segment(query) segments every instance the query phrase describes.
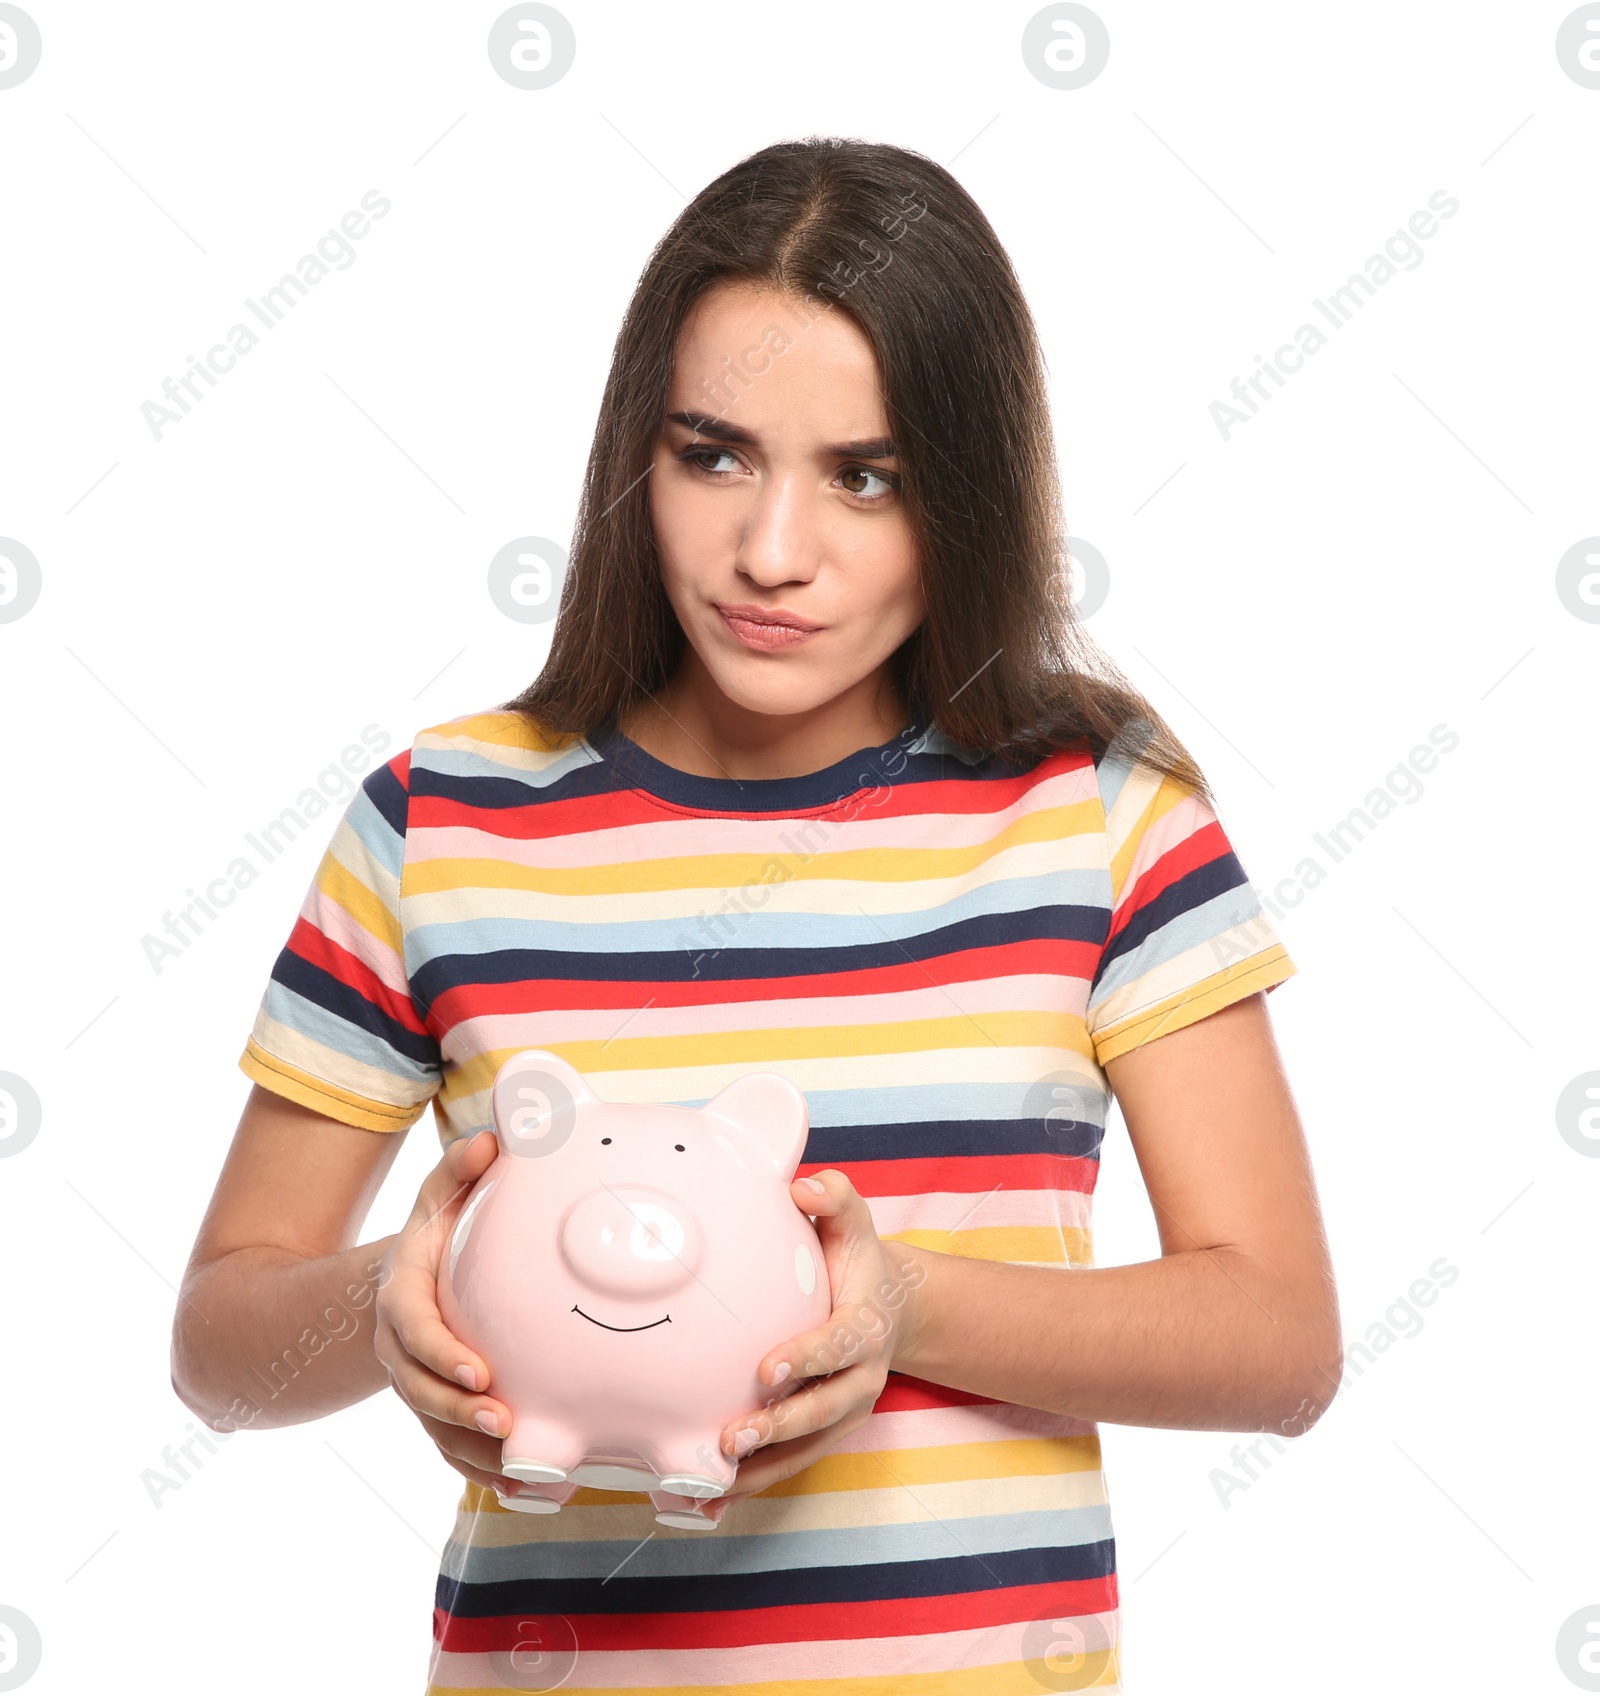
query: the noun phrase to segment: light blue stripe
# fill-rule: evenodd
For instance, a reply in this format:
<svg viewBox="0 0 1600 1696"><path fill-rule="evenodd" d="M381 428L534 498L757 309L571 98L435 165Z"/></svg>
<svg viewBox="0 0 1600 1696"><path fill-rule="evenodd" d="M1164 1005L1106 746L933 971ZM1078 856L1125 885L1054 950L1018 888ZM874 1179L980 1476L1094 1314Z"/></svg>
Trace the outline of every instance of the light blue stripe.
<svg viewBox="0 0 1600 1696"><path fill-rule="evenodd" d="M429 748L419 752L416 764L420 767L455 778L475 778L490 777L511 779L535 788L545 788L557 783L579 768L601 763L598 757L581 741L564 751L542 770L532 770L496 759L492 754L470 750ZM486 811L491 819L496 809L487 808Z"/></svg>
<svg viewBox="0 0 1600 1696"><path fill-rule="evenodd" d="M1030 1076L1016 1082L806 1091L809 1125L817 1130L847 1126L884 1127L911 1123L980 1122L1044 1116L1027 1098L1039 1085L1039 1080ZM1070 1121L1105 1129L1109 1093L1095 1089L1083 1070L1084 1062L1075 1052L1063 1050L1061 1070L1086 1079L1071 1093L1049 1098L1053 1101L1070 1103ZM678 1098L662 1095L661 1105L703 1108L713 1097ZM465 1134L492 1127L492 1121L485 1119ZM906 1157L916 1157L915 1145L906 1145ZM873 1056L864 1056L861 1064L871 1067ZM772 1069L782 1071L782 1062L772 1062Z"/></svg>
<svg viewBox="0 0 1600 1696"><path fill-rule="evenodd" d="M1145 747L1150 728L1147 720L1135 717L1119 734L1119 738L1102 756L1096 765L1096 774L1104 810L1108 814L1114 809L1122 789L1135 768L1137 751Z"/></svg>
<svg viewBox="0 0 1600 1696"><path fill-rule="evenodd" d="M1243 883L1173 917L1169 922L1149 934L1138 946L1110 962L1096 987L1089 1011L1095 1011L1114 992L1192 948L1211 941L1218 973L1262 949L1262 937L1259 930L1244 932L1225 942L1231 931L1261 917L1259 900L1249 884Z"/></svg>
<svg viewBox="0 0 1600 1696"><path fill-rule="evenodd" d="M427 1095L440 1078L439 1070L420 1066L396 1050L376 1034L331 1013L275 980L269 982L262 1004L263 1011L273 1020L351 1059L404 1080L408 1084L424 1086L418 1093Z"/></svg>
<svg viewBox="0 0 1600 1696"><path fill-rule="evenodd" d="M1028 1103L1029 1094L1040 1087L1030 1050L1029 1075L1012 1082L959 1083L831 1090L805 1090L810 1126L821 1129L845 1126L885 1126L927 1122L1004 1120L1043 1115L1041 1110ZM1094 1089L1083 1059L1074 1051L1062 1049L1060 1070L1085 1079L1070 1095L1052 1099L1071 1102L1071 1120L1104 1127L1108 1094ZM663 1098L665 1104L699 1108L713 1098ZM872 1055L858 1057L864 1069L871 1070L877 1062ZM771 1068L782 1072L784 1063L774 1061ZM916 1154L915 1147L907 1147L908 1158Z"/></svg>
<svg viewBox="0 0 1600 1696"><path fill-rule="evenodd" d="M374 862L397 881L400 877L405 848L404 836L397 834L363 787L351 801L344 815L346 821Z"/></svg>
<svg viewBox="0 0 1600 1696"><path fill-rule="evenodd" d="M446 1576L472 1583L512 1582L517 1580L606 1578L625 1563L624 1574L632 1577L695 1576L861 1566L1009 1553L1035 1548L1072 1547L1109 1540L1113 1533L1106 1505L1019 1514L740 1536L734 1528L742 1504L735 1502L720 1529L671 1540L537 1541L500 1548L461 1544L453 1536L444 1549L442 1569Z"/></svg>
<svg viewBox="0 0 1600 1696"><path fill-rule="evenodd" d="M842 1126L876 1127L918 1123L977 1122L1044 1116L1038 1106L1027 1099L1041 1085L1032 1075L1012 1082L805 1091L811 1128L830 1129ZM1105 1128L1109 1095L1104 1089L1096 1090L1079 1054L1062 1049L1060 1070L1086 1080L1069 1094L1049 1098L1053 1101L1069 1103L1071 1122ZM712 1097L679 1098L662 1095L662 1105L703 1108ZM875 1057L861 1056L861 1065L871 1070ZM908 1158L917 1155L914 1145L905 1149ZM473 1129L493 1128L487 1119ZM783 1063L774 1061L771 1069L783 1071ZM661 1072L664 1083L670 1081L670 1072ZM597 1086L604 1097L604 1083Z"/></svg>
<svg viewBox="0 0 1600 1696"><path fill-rule="evenodd" d="M1030 1092L1038 1087L1038 1079L1032 1075L1014 1082L942 1084L844 1090L806 1090L811 1126L819 1128L860 1125L870 1126L943 1121L1004 1120L1024 1117L1024 1105ZM1085 1076L1085 1091L1072 1094L1072 1119L1105 1126L1104 1098L1087 1092L1086 1063L1074 1052L1063 1050L1061 1070ZM872 1057L866 1056L862 1065L871 1067Z"/></svg>
<svg viewBox="0 0 1600 1696"><path fill-rule="evenodd" d="M929 726L917 740L906 749L907 756L920 755L931 755L955 758L967 765L977 765L986 757L981 750L967 748L954 742L935 726Z"/></svg>
<svg viewBox="0 0 1600 1696"><path fill-rule="evenodd" d="M998 879L933 907L886 913L821 913L739 910L716 923L714 912L669 919L579 923L496 915L415 926L408 931L408 954L423 963L445 956L518 949L605 954L684 951L698 953L733 947L762 949L847 947L906 940L967 919L1031 911L1043 906L1062 905L1104 910L1109 902L1107 873L1091 868L1064 869L1035 877Z"/></svg>

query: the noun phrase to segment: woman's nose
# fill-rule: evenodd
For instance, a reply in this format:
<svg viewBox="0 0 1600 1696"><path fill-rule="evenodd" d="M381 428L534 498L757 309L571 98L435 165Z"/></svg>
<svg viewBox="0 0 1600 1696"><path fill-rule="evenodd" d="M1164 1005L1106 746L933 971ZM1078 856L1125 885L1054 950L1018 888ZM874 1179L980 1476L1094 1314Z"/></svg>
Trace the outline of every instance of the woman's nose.
<svg viewBox="0 0 1600 1696"><path fill-rule="evenodd" d="M819 561L820 543L818 516L811 507L811 498L800 476L771 474L759 489L742 540L738 562L747 577L764 587L775 588L789 582L808 582L815 576Z"/></svg>
<svg viewBox="0 0 1600 1696"><path fill-rule="evenodd" d="M590 1192L570 1208L558 1232L561 1254L571 1272L585 1286L616 1297L660 1296L684 1284L694 1273L702 1256L703 1238L691 1214L681 1202L661 1192L638 1186L608 1186Z"/></svg>

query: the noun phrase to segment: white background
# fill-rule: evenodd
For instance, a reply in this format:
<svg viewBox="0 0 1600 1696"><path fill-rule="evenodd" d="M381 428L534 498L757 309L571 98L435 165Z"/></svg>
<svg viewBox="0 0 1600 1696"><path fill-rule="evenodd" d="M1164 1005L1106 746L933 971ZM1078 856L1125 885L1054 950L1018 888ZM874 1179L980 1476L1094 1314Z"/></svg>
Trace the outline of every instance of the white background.
<svg viewBox="0 0 1600 1696"><path fill-rule="evenodd" d="M485 592L487 562L513 536L567 538L612 337L645 255L690 194L756 147L804 133L859 134L952 160L1018 267L1047 348L1069 524L1107 558L1111 593L1090 626L1201 760L1243 864L1264 895L1315 853L1329 875L1276 921L1300 972L1268 1002L1314 1152L1351 1344L1442 1255L1460 1275L1302 1439L1222 1502L1234 1435L1103 1428L1122 1579L1127 1687L1136 1692L1573 1691L1555 1656L1561 1623L1600 1598L1594 1549L1595 1225L1600 1168L1557 1132L1560 1091L1596 1067L1596 625L1557 597L1559 557L1598 532L1594 195L1600 98L1561 71L1554 38L1569 5L1100 5L1112 54L1092 85L1060 92L1029 74L1019 44L1034 5L824 4L699 8L567 2L578 58L557 86L524 93L493 73L485 42L500 5L61 6L30 0L44 56L27 82L0 93L4 338L0 527L40 560L38 605L0 630L5 806L0 1065L38 1090L43 1131L0 1169L0 1251L8 1288L0 1602L26 1612L45 1641L30 1696L150 1681L176 1691L421 1690L436 1569L460 1483L389 1392L311 1426L238 1436L157 1508L142 1477L195 1423L169 1388L167 1351L177 1283L248 1086L235 1060L333 822L333 810L158 974L140 943L372 723L393 737L508 698L539 669L548 632L503 618ZM159 442L139 411L373 188L393 211ZM1228 441L1208 411L1442 188L1460 211ZM1159 1252L1120 1119L1108 1136L1097 1211L1102 1264ZM1339 864L1315 846L1439 724L1460 744ZM397 1229L438 1150L429 1118L409 1137L364 1237Z"/></svg>

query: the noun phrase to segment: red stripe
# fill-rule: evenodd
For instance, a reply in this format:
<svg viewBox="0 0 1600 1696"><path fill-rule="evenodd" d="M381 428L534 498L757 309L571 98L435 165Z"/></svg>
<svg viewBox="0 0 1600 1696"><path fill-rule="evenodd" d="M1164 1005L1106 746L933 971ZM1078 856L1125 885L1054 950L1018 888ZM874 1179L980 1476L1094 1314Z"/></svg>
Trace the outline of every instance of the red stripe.
<svg viewBox="0 0 1600 1696"><path fill-rule="evenodd" d="M427 1034L409 994L402 995L390 988L356 955L332 940L303 917L296 920L288 941L289 950L352 989L407 1031L416 1034Z"/></svg>
<svg viewBox="0 0 1600 1696"><path fill-rule="evenodd" d="M1061 1015L1081 1019L1084 1007L1075 986L1088 984L1098 964L1103 945L1091 940L1045 938L942 953L928 958L842 972L741 979L638 980L532 979L495 984L471 983L443 991L433 1002L435 1017L447 1030L465 1018L501 1015L529 1016L530 1006L550 1011L594 1009L640 1010L648 1003L661 1007L719 1006L742 1002L885 994L1021 975L1045 975L1063 978ZM716 954L719 947L709 942L697 952Z"/></svg>
<svg viewBox="0 0 1600 1696"><path fill-rule="evenodd" d="M697 818L767 820L790 818L835 823L831 815L838 810L860 818L893 818L935 815L1002 813L1027 796L1040 782L1085 768L1092 763L1087 750L1068 750L1048 757L1036 770L1010 778L932 780L897 784L850 809L848 796L830 806L744 811L731 815L721 809L700 809L661 801L638 789L530 800L526 805L503 808L480 807L447 796L413 796L409 830L465 827L510 840L539 840L561 835L659 821L663 811ZM876 786L869 784L855 794L872 794Z"/></svg>
<svg viewBox="0 0 1600 1696"><path fill-rule="evenodd" d="M552 1648L573 1644L589 1652L659 1649L705 1649L921 1635L1006 1626L1041 1619L1057 1620L1112 1612L1118 1604L1115 1573L1099 1578L960 1593L858 1602L799 1604L767 1608L645 1614L563 1614L564 1627L552 1615L546 1640ZM446 1653L509 1651L529 1638L528 1625L542 1617L532 1613L477 1617L453 1616L435 1607L434 1638Z"/></svg>
<svg viewBox="0 0 1600 1696"><path fill-rule="evenodd" d="M431 794L412 796L408 835L422 829L467 828L509 840L535 840L660 821L660 808L641 792L632 790L532 800L525 805L502 808L483 806ZM507 771L503 777L514 781L515 773Z"/></svg>
<svg viewBox="0 0 1600 1696"><path fill-rule="evenodd" d="M931 1411L958 1407L1004 1405L994 1398L921 1379L893 1369L874 1405L873 1412Z"/></svg>
<svg viewBox="0 0 1600 1696"><path fill-rule="evenodd" d="M925 1197L935 1193L987 1193L998 1185L1006 1190L1033 1189L1093 1192L1099 1169L1097 1160L1042 1152L982 1156L982 1191L972 1189L979 1180L970 1157L938 1157L851 1161L849 1175L858 1193L867 1198L897 1196ZM831 1168L827 1162L801 1163L795 1175L803 1178Z"/></svg>
<svg viewBox="0 0 1600 1696"><path fill-rule="evenodd" d="M1154 864L1144 869L1132 885L1124 889L1107 942L1109 946L1138 912L1155 900L1168 888L1190 872L1230 852L1231 847L1218 822L1214 821L1200 827L1162 853Z"/></svg>

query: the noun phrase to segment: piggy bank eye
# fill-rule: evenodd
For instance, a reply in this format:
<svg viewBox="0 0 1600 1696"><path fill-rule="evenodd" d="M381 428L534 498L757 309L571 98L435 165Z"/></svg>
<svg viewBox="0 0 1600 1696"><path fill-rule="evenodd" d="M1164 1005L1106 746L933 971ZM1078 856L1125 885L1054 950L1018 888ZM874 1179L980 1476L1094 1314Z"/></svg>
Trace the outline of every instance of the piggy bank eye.
<svg viewBox="0 0 1600 1696"><path fill-rule="evenodd" d="M602 1145L609 1144L612 1140L609 1136L601 1138Z"/></svg>
<svg viewBox="0 0 1600 1696"><path fill-rule="evenodd" d="M674 1145L676 1151L680 1152L685 1151L685 1146L681 1144Z"/></svg>

